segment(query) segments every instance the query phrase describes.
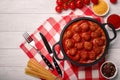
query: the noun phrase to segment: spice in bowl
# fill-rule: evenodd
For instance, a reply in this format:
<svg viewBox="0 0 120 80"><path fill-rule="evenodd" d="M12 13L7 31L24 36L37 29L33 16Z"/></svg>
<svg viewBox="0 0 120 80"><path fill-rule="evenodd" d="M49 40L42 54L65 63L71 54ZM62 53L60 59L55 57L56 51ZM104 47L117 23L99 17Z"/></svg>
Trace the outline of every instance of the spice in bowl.
<svg viewBox="0 0 120 80"><path fill-rule="evenodd" d="M111 79L115 77L117 73L117 69L115 63L114 63L110 61L107 61L102 64L100 69L102 76L106 78L107 79Z"/></svg>
<svg viewBox="0 0 120 80"><path fill-rule="evenodd" d="M99 4L93 4L93 8L92 8L94 13L99 16L103 16L107 14L109 10L109 7L106 1L104 0L99 0L98 3Z"/></svg>
<svg viewBox="0 0 120 80"><path fill-rule="evenodd" d="M110 14L112 15L108 16L107 21L107 23L111 23L117 31L118 30L120 29L120 16L117 14Z"/></svg>

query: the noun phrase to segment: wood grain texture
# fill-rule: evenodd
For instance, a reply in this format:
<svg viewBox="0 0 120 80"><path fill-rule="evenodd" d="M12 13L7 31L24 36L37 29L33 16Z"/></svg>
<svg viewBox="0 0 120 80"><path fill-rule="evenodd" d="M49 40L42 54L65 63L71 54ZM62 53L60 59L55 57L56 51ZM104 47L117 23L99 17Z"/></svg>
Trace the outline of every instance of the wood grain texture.
<svg viewBox="0 0 120 80"><path fill-rule="evenodd" d="M16 0L0 0L0 80L39 80L39 79L29 76L24 73L24 69L28 60L29 59L19 47L20 43L24 41L22 34L27 31L27 32L31 33L43 23L47 18L52 17L56 17L54 18L68 14L72 10L65 11L61 14L56 13L54 9L56 4L55 0ZM113 41L110 44L108 53L106 57L107 60L111 60L116 62L119 70L120 68L120 31L117 31L117 38ZM110 9L109 14L111 14L116 13L120 15L120 1L118 0L117 4L114 5L109 2L109 0L107 0L110 6ZM115 79L113 80L119 80L120 78L120 70L119 73ZM106 21L107 16L103 17ZM112 35L112 33L110 30L110 35Z"/></svg>

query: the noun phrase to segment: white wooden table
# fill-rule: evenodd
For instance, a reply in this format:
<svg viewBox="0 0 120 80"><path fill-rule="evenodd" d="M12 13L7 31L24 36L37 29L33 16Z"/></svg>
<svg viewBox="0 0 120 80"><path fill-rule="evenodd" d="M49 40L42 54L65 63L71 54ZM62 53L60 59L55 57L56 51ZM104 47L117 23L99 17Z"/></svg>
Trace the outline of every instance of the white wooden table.
<svg viewBox="0 0 120 80"><path fill-rule="evenodd" d="M61 14L57 14L54 9L55 7L55 2L56 0L17 0L0 0L0 80L40 80L38 79L24 74L24 69L28 60L28 58L19 47L20 43L24 40L22 36L23 33L27 31L27 32L31 33L42 23L49 17L51 16L53 17L57 16L64 15L68 14L71 10L65 11ZM120 31L118 31L117 34L117 38L111 43L108 54L106 57L109 60L115 61L116 62L119 69L120 70ZM119 2L115 5L112 4L107 0L110 5L110 13L108 14L116 13L120 15L120 0L117 1ZM120 78L120 72L119 70L118 76L113 80L119 80Z"/></svg>

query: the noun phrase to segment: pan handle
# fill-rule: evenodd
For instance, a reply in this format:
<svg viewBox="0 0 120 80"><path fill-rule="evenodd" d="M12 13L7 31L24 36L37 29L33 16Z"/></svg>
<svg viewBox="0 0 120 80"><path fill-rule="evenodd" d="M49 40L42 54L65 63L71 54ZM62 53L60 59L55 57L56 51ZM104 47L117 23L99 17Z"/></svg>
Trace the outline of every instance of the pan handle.
<svg viewBox="0 0 120 80"><path fill-rule="evenodd" d="M56 45L60 45L60 43L58 42L54 44L52 50L54 54L54 57L55 55L56 59L61 60L66 60L65 54L61 53L63 54L63 58L59 58L55 50Z"/></svg>
<svg viewBox="0 0 120 80"><path fill-rule="evenodd" d="M105 24L103 24L105 28L105 25L108 25L111 29L113 32L114 35L111 39L109 35L108 34L109 40L110 42L115 39L117 35L116 32L116 31L112 24L108 23L104 23Z"/></svg>

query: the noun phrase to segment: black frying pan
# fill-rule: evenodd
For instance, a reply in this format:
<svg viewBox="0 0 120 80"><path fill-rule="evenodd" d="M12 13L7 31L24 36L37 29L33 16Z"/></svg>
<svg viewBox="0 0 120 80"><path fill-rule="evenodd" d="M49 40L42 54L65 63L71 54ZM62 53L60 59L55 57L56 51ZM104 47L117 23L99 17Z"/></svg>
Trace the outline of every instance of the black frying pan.
<svg viewBox="0 0 120 80"><path fill-rule="evenodd" d="M72 20L66 25L62 31L60 36L60 40L56 43L54 44L52 49L55 57L57 58L55 59L62 60L68 60L72 63L78 66L90 66L97 63L103 58L104 58L108 50L110 42L115 39L117 35L115 30L112 24L107 23L103 23L103 24L92 18L86 17L80 17L82 18L77 18L73 20ZM89 63L79 63L75 61L74 61L67 56L63 48L62 41L63 35L67 27L68 27L73 23L81 20L86 20L91 21L98 24L103 30L105 34L106 40L106 44L104 52L102 56L98 59L93 62ZM56 53L55 48L56 45L60 45L60 48L62 52L63 56L63 58L62 59L58 57ZM114 35L111 39L110 37L108 33L108 32L105 27L107 24L112 30L114 34Z"/></svg>

